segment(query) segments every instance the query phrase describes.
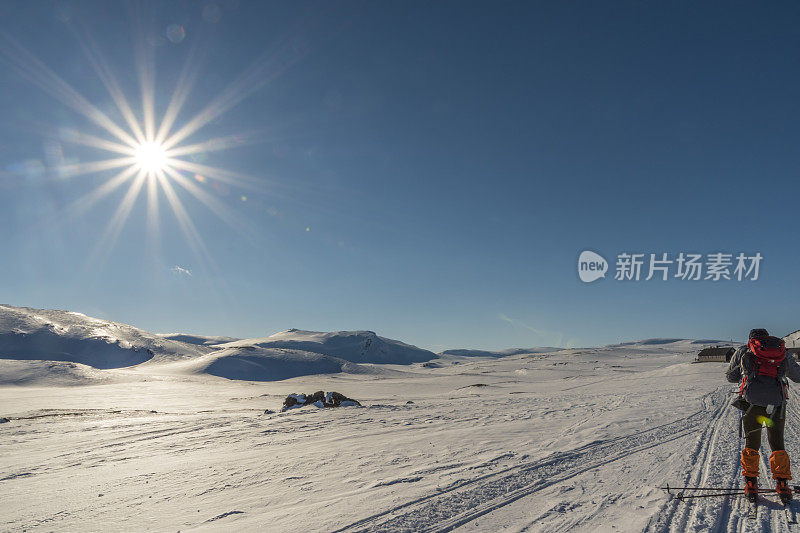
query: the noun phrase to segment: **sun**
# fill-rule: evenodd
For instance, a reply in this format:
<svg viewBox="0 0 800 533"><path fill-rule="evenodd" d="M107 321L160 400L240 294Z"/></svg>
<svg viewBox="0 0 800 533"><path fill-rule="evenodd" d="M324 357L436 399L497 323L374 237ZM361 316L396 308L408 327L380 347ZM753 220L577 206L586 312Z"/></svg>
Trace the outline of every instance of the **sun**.
<svg viewBox="0 0 800 533"><path fill-rule="evenodd" d="M64 179L110 171L117 172L67 206L68 214L75 216L86 212L94 205L125 185L127 189L89 257L90 263L109 256L140 195L145 196L147 204L146 226L148 242L154 257L161 253L160 223L160 199L165 199L188 243L203 266L214 268L214 261L181 198L181 190L204 205L223 222L239 233L250 234L251 228L222 197L230 186L261 193L269 191L267 178L238 172L202 163L208 153L264 141L259 132L248 132L190 141L192 137L281 72L274 69L275 57L266 55L254 63L194 115L179 122L179 116L195 84L200 71L198 55L189 55L162 115L156 113L155 67L154 56L146 53L147 45L143 37L135 35L134 61L141 92L141 106L138 112L131 106L109 63L96 43L88 36L81 37L81 47L100 81L105 87L118 112L117 122L74 88L22 45L0 31L0 64L9 64L18 73L85 118L101 131L99 135L69 128L61 129L58 142L81 145L115 154L109 158L85 161L65 162L57 167L58 175ZM297 60L299 56L279 61L283 68Z"/></svg>
<svg viewBox="0 0 800 533"><path fill-rule="evenodd" d="M134 159L138 168L150 174L154 174L165 171L167 167L167 154L165 148L160 144L156 142L145 142L139 144L134 150Z"/></svg>

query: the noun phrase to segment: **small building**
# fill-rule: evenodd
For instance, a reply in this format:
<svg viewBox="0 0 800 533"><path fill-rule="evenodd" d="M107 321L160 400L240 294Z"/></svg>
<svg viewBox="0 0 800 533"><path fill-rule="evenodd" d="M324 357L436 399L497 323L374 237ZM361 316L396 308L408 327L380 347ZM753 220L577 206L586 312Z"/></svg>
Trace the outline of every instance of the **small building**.
<svg viewBox="0 0 800 533"><path fill-rule="evenodd" d="M713 347L708 347L703 349L698 353L696 361L699 362L729 362L732 356L735 351L735 347L729 346L715 346Z"/></svg>

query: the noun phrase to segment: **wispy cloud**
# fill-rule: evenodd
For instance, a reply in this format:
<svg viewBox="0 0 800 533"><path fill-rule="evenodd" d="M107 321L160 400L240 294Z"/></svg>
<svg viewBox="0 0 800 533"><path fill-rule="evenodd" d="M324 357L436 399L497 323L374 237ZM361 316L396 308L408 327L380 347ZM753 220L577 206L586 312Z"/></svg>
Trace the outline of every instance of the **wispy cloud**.
<svg viewBox="0 0 800 533"><path fill-rule="evenodd" d="M578 339L568 339L565 341L563 332L558 331L554 331L537 328L521 320L510 317L502 313L498 314L499 319L508 323L514 327L527 330L533 332L538 338L542 345L571 348L578 346Z"/></svg>
<svg viewBox="0 0 800 533"><path fill-rule="evenodd" d="M180 275L184 275L189 277L193 276L191 270L182 267L177 265L174 265L170 270L174 273Z"/></svg>
<svg viewBox="0 0 800 533"><path fill-rule="evenodd" d="M549 333L551 333L544 330L538 329L520 320L509 317L502 313L499 316L500 319L514 326L519 328L526 329L535 333L540 336L543 336Z"/></svg>

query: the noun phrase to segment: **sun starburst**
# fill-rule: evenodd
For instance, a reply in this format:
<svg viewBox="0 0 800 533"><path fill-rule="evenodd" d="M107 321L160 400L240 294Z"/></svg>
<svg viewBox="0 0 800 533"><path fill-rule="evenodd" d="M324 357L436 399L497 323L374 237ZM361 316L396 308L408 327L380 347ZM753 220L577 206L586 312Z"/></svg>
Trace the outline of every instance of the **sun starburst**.
<svg viewBox="0 0 800 533"><path fill-rule="evenodd" d="M5 34L0 41L0 59L24 77L104 131L102 136L74 130L65 132L59 141L90 147L115 154L112 158L61 165L58 174L68 178L101 172L117 171L114 175L73 203L69 210L75 215L81 214L125 184L128 188L96 246L94 255L110 253L138 198L144 190L147 201L147 227L152 243L159 240L159 197L165 198L188 242L199 258L213 264L202 239L173 184L199 201L222 220L240 232L247 232L246 226L225 203L200 186L216 181L250 190L265 191L266 180L193 161L192 156L226 149L254 139L239 135L213 138L198 142L186 143L189 138L280 73L300 57L289 48L272 56L261 57L196 115L179 125L178 120L181 109L188 98L199 73L199 63L195 54L190 53L160 121L155 112L154 58L144 35L134 39L134 59L141 92L141 110L139 117L128 101L109 65L88 32L75 30L74 34L100 81L104 85L123 120L122 126L113 120L19 43Z"/></svg>

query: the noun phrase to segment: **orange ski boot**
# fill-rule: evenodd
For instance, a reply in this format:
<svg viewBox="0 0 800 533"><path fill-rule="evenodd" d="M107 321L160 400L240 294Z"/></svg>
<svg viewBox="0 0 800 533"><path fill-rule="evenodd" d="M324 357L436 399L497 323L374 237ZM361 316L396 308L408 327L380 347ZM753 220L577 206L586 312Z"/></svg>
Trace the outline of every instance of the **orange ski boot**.
<svg viewBox="0 0 800 533"><path fill-rule="evenodd" d="M784 505L788 505L792 500L792 492L787 480L791 479L791 474L789 457L785 450L777 450L772 453L769 461L772 473L776 483L776 491Z"/></svg>

